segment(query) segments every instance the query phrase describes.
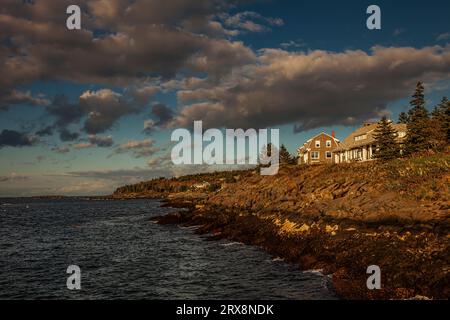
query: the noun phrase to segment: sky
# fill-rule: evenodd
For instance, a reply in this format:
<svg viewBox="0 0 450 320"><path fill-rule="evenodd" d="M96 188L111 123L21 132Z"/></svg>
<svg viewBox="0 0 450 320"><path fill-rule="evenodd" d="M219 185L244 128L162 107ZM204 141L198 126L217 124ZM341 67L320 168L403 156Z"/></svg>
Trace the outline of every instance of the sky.
<svg viewBox="0 0 450 320"><path fill-rule="evenodd" d="M204 128L280 129L280 141L292 152L317 133L335 131L337 138L342 140L365 121L375 121L385 115L395 120L400 112L406 111L417 81L425 82L427 106L430 110L445 96L450 96L450 2L445 0L415 1L317 1L133 0L0 0L0 197L48 195L99 195L112 193L116 187L161 176L172 176L218 169L205 166L175 166L170 162L171 134L177 128L192 129L194 121L202 119ZM66 8L73 3L81 8L81 30L68 30ZM381 10L381 30L369 30L366 25L368 5L377 4Z"/></svg>

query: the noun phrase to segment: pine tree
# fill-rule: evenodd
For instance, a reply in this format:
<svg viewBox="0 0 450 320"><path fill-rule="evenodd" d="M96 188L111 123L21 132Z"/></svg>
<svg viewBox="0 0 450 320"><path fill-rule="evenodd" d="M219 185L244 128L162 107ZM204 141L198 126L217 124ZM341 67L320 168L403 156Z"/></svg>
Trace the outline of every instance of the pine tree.
<svg viewBox="0 0 450 320"><path fill-rule="evenodd" d="M280 156L280 164L291 164L293 163L293 159L291 155L288 151L284 144L280 147L279 158Z"/></svg>
<svg viewBox="0 0 450 320"><path fill-rule="evenodd" d="M436 107L433 112L433 118L436 118L440 124L442 129L446 135L447 143L450 143L450 102L447 97L443 97L441 103L437 106Z"/></svg>
<svg viewBox="0 0 450 320"><path fill-rule="evenodd" d="M408 112L409 120L407 124L407 137L405 147L406 154L412 154L417 152L421 152L427 150L430 146L428 137L429 120L429 115L427 109L425 108L424 87L423 83L419 82L417 85L416 90L410 103L412 107Z"/></svg>
<svg viewBox="0 0 450 320"><path fill-rule="evenodd" d="M409 117L407 113L406 112L402 112L399 114L399 118L397 123L400 124L408 124L409 120Z"/></svg>
<svg viewBox="0 0 450 320"><path fill-rule="evenodd" d="M386 160L394 159L400 156L400 148L399 144L396 140L397 136L397 132L392 126L390 120L389 122L385 116L379 123L375 131L374 137L378 148L374 155L375 159Z"/></svg>
<svg viewBox="0 0 450 320"><path fill-rule="evenodd" d="M429 133L432 140L432 145L434 150L440 151L446 147L450 142L450 102L447 97L443 97L441 103L434 108L432 113L431 124L429 127Z"/></svg>
<svg viewBox="0 0 450 320"><path fill-rule="evenodd" d="M447 97L444 97L442 103L445 103L445 111L446 119L444 124L444 128L446 129L447 140L447 144L450 144L450 102Z"/></svg>

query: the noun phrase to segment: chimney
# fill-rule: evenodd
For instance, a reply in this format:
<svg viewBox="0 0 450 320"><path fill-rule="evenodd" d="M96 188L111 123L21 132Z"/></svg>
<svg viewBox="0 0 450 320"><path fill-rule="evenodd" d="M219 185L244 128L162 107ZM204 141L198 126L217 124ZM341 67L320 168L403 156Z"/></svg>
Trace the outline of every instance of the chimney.
<svg viewBox="0 0 450 320"><path fill-rule="evenodd" d="M335 138L336 134L334 130L332 132L332 137Z"/></svg>

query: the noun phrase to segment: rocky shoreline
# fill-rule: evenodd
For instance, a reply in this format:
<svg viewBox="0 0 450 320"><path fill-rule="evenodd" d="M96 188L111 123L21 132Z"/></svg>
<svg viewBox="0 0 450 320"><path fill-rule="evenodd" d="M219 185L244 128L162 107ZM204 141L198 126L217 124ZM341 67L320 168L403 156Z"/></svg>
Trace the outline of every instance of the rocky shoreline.
<svg viewBox="0 0 450 320"><path fill-rule="evenodd" d="M448 163L439 171L432 168L425 162L429 172L420 178L423 187L424 179L434 185L438 185L432 198L417 198L418 187L414 188L413 171L394 180L388 176L394 168L391 163L387 168L364 164L356 164L347 167L283 168L281 174L275 177L262 177L251 170L233 174L233 181L217 173L202 176L160 181L159 186L165 185L166 189L147 187L146 191L129 193L119 190L115 194L116 198L156 197L166 199L166 206L185 209L154 219L161 224L179 224L187 226L199 226L196 232L200 234L208 234L211 240L223 238L261 247L274 256L297 265L303 270L320 269L324 274L332 275L332 283L337 294L344 299L412 299L416 298L445 299L450 298L450 222L448 194ZM382 290L368 290L366 283L368 276L367 267L371 265L378 265L381 269ZM179 187L185 183L191 184L210 179L214 181L222 181L220 188L203 189ZM340 179L347 169L355 173L350 177ZM408 189L402 190L404 180L409 183ZM374 179L383 175L386 180Z"/></svg>
<svg viewBox="0 0 450 320"><path fill-rule="evenodd" d="M332 221L296 221L295 225L301 227L295 228L291 220L282 220L278 217L244 214L220 208L198 207L189 200L173 199L166 202L166 206L188 209L153 219L161 224L179 224L185 226L200 226L195 232L199 234L210 234L209 238L213 240L226 239L260 247L276 257L281 257L287 262L297 264L301 270L319 269L325 274L332 274L332 284L338 295L345 299L407 299L421 297L437 299L445 299L449 297L448 272L443 272L448 266L448 257L436 247L441 246L441 236L418 231L414 232L407 231L401 232L397 227L363 227L349 223L336 223ZM368 290L366 284L367 277L366 268L373 264L379 265L382 271L382 290Z"/></svg>

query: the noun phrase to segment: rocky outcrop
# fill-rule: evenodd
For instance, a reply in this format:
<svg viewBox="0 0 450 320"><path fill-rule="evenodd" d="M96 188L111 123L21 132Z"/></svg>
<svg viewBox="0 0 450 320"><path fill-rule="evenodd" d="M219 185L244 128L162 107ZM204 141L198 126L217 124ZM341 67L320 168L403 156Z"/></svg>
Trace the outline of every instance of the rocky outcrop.
<svg viewBox="0 0 450 320"><path fill-rule="evenodd" d="M277 176L261 177L257 170L186 177L164 181L165 189L180 190L180 183L186 184L182 192L163 192L160 188L140 190L131 196L162 196L167 199L170 206L188 208L184 211L155 219L161 224L172 224L201 225L197 232L210 235L212 239L225 238L259 246L271 253L297 265L303 269L321 269L328 274L333 274L334 289L343 297L350 299L404 299L422 296L437 299L450 298L450 248L449 155L439 157L400 160L385 164L369 163L332 166L298 167L283 167ZM367 290L367 268L370 264L380 266L382 273L382 290ZM206 180L217 185L215 189L201 190L189 187ZM116 193L115 197L130 196L128 193Z"/></svg>

